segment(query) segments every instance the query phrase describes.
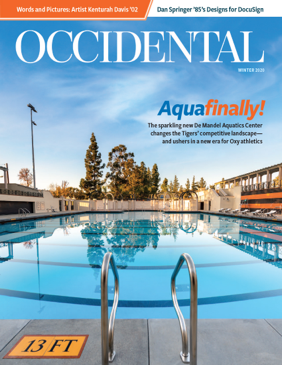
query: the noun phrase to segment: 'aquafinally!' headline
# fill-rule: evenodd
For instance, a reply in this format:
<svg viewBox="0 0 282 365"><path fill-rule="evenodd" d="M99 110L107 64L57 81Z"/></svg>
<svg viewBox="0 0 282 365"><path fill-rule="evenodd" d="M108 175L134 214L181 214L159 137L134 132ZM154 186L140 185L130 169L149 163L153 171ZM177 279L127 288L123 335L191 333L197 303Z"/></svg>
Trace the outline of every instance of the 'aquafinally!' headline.
<svg viewBox="0 0 282 365"><path fill-rule="evenodd" d="M181 120L183 116L247 116L246 120L251 120L258 114L262 117L265 105L265 100L263 100L258 104L252 104L249 99L247 100L241 100L240 104L218 104L218 99L209 99L206 105L202 104L175 104L172 106L168 100L164 101L157 115L160 116L164 114L168 116L172 115L177 117L177 120Z"/></svg>

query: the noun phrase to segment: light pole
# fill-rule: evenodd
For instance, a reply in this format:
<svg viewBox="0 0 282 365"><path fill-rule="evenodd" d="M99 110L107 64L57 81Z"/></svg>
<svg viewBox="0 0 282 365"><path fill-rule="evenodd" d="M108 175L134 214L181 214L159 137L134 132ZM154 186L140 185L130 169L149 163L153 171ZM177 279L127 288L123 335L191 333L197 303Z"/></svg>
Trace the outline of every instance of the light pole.
<svg viewBox="0 0 282 365"><path fill-rule="evenodd" d="M27 106L30 108L31 116L31 130L32 146L32 151L33 167L33 181L34 189L36 188L35 171L35 166L34 151L33 134L33 125L37 125L36 124L32 119L32 111L36 112L37 113L36 109L29 103Z"/></svg>

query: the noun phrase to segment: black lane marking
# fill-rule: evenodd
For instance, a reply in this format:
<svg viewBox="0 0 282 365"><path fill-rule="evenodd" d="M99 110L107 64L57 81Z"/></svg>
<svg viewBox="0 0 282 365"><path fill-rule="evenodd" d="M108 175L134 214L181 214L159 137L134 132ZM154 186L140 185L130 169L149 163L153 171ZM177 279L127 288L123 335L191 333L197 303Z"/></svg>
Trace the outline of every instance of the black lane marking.
<svg viewBox="0 0 282 365"><path fill-rule="evenodd" d="M139 245L124 245L120 246L110 245L105 246L97 245L88 245L88 247L99 248L107 247L113 249L117 249L140 248L154 248L153 246ZM187 249L191 248L208 247L224 247L224 245L220 245L216 244L214 245L210 244L212 245L185 245L187 246L182 245L178 245L162 246L157 245L156 248L182 248Z"/></svg>
<svg viewBox="0 0 282 365"><path fill-rule="evenodd" d="M187 249L191 248L214 247L227 247L226 245L237 247L235 246L249 246L250 244L255 245L273 244L274 245L282 243L281 241L256 242L237 243L225 242L224 240L218 239L223 244L215 244L183 245L164 245L162 246L158 244L156 247L157 249L174 248L182 248ZM69 244L51 243L47 243L39 242L39 246L55 246L66 247L97 248L113 248L117 249L140 248L147 248L156 249L152 246L140 245L106 245L96 244L98 245L92 244L89 245L85 244ZM0 244L16 244L25 243L25 241L9 242L8 240L4 241L0 240Z"/></svg>
<svg viewBox="0 0 282 365"><path fill-rule="evenodd" d="M264 262L261 260L251 260L247 261L230 262L218 263L196 264L196 268L218 267L225 266L243 265L250 264L261 264ZM39 264L41 265L69 267L88 268L96 268L100 269L102 265L98 264L94 264L72 263L56 262L44 261L40 261ZM118 269L133 270L173 270L175 267L175 265L150 266L136 266L116 265ZM38 264L37 260L14 259L10 259L9 262L29 264ZM6 260L5 258L0 258L0 262ZM182 268L183 269L187 268L187 265L183 265ZM271 260L266 260L269 261Z"/></svg>
<svg viewBox="0 0 282 365"><path fill-rule="evenodd" d="M73 297L48 294L40 294L40 299L38 293L20 291L5 289L0 289L0 295L17 298L33 300L40 300L48 302L52 302L70 304L93 306L101 306L101 302L100 299ZM280 296L282 295L282 289L275 289L277 290L260 291L251 293L235 294L223 296L200 298L198 298L198 305L207 305L218 304L242 301L259 299ZM172 300L123 300L119 300L118 305L119 307L134 308L138 307L147 308L158 308L173 307L173 303ZM180 306L190 306L190 299L180 299L178 302ZM113 301L109 299L109 306L112 306Z"/></svg>
<svg viewBox="0 0 282 365"><path fill-rule="evenodd" d="M153 246L139 245L103 245L99 244L95 245L81 244L71 244L49 243L45 243L39 242L39 246L51 246L70 247L74 247L89 248L87 247L96 248L115 248L119 249L128 248L154 248ZM218 244L188 245L168 245L160 246L158 242L157 248L159 249L168 248L182 248L187 249L191 248L208 247L224 247L226 246L226 242L219 240L223 243L222 244ZM25 241L14 242L4 241L0 241L0 244L16 244L25 243Z"/></svg>

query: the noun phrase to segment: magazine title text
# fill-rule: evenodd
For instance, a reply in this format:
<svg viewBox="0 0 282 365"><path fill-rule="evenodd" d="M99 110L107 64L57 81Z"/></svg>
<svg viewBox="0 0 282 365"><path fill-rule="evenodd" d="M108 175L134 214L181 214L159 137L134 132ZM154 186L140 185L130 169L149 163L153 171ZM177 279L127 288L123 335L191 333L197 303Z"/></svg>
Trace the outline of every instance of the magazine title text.
<svg viewBox="0 0 282 365"><path fill-rule="evenodd" d="M240 31L239 38L236 32L236 43L230 30L223 34L218 31L187 31L180 37L173 31L141 31L141 35L128 31L105 31L97 32L90 30L83 30L74 36L73 32L69 32L65 30L59 30L52 33L46 41L40 33L34 30L26 30L19 35L16 41L16 53L20 60L30 64L39 62L43 57L47 48L47 53L50 59L57 63L65 63L70 61L73 56L79 61L83 63L92 63L96 61L102 63L129 63L137 61L144 63L175 63L174 53L176 49L180 50L182 54L190 64L193 60L193 56L199 63L221 63L225 61L224 55L229 55L228 62L237 63L260 63L264 62L264 50L260 50L260 55L254 59L250 56L252 35L253 31ZM101 52L97 52L93 58L87 60L86 56L81 54L80 43L87 33L91 35L91 49L100 46ZM64 44L68 47L72 43L72 52L68 53L65 59L60 59L53 47L54 40L59 36L64 36ZM31 45L25 39L29 33L38 38L37 47L38 53L36 58L31 60L24 57L25 49ZM193 50L193 46L197 43L202 45L202 59ZM217 43L216 57L211 56L212 47L210 42ZM126 49L129 43L133 53L129 58ZM110 56L113 46L116 50L114 59ZM239 56L238 50L239 48L243 50ZM165 45L166 51L162 50Z"/></svg>

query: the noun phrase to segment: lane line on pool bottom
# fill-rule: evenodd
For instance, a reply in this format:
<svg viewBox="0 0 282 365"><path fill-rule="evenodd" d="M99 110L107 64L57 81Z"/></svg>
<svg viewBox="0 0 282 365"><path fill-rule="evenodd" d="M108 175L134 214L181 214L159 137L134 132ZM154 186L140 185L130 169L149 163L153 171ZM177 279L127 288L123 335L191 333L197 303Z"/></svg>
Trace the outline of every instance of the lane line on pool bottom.
<svg viewBox="0 0 282 365"><path fill-rule="evenodd" d="M53 266L70 267L98 269L102 269L100 264L71 263L43 261L39 261L39 265ZM205 268L212 267L229 266L240 265L257 264L261 264L265 261L257 259L258 260L254 260L231 262L215 263L199 264L195 264L196 268ZM118 269L125 270L173 270L175 267L175 265L150 266L136 266L116 265ZM37 260L15 259L7 259L9 258L1 259L0 257L0 262L22 263L27 264L38 264ZM186 263L181 269L187 268ZM271 260L264 260L268 262L271 262ZM278 261L280 260L275 260Z"/></svg>
<svg viewBox="0 0 282 365"><path fill-rule="evenodd" d="M48 302L92 306L101 306L101 302L100 299L85 298L64 296L45 294L40 294L36 293L4 289L0 289L0 295L17 298L33 300L38 300ZM200 298L198 298L198 305L204 305L219 304L242 301L260 299L279 296L282 296L282 289L275 289L277 290L272 290L240 294L235 294L223 296ZM146 308L152 308L173 307L173 303L172 300L157 300L153 301L147 300L140 301L136 300L119 300L118 307L135 308L139 307ZM179 299L178 302L180 306L190 306L190 299ZM109 306L112 306L113 301L109 299Z"/></svg>

